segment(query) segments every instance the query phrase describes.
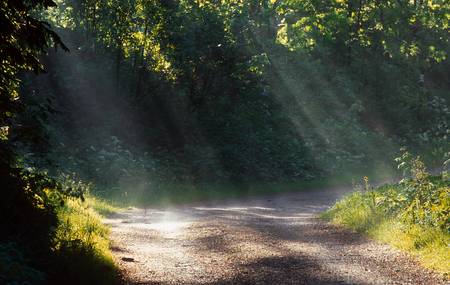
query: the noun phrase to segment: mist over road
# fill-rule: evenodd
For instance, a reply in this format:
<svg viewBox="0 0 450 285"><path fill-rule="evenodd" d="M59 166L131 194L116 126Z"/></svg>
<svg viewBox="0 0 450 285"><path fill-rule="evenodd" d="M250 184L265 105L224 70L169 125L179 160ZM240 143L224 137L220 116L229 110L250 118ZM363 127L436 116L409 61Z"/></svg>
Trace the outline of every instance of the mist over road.
<svg viewBox="0 0 450 285"><path fill-rule="evenodd" d="M344 194L347 190L338 188L285 194L276 194L262 198L248 198L218 202L207 202L186 206L180 206L164 209L130 209L110 217L106 221L112 228L113 249L128 284L445 284L438 276L422 268L411 258L389 247L369 240L359 235L329 224L319 219L317 214L327 209L333 202Z"/></svg>

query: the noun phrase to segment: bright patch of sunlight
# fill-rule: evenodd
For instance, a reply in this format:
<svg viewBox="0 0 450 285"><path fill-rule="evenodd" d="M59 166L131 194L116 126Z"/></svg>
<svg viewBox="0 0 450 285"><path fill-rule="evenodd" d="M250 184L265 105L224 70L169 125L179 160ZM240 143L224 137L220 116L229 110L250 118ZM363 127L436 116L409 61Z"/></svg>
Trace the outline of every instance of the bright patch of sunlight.
<svg viewBox="0 0 450 285"><path fill-rule="evenodd" d="M185 228L186 228L192 223L184 218L186 217L179 217L181 216L172 212L163 212L161 217L151 221L147 220L140 223L135 223L133 227L137 227L141 229L153 230L157 232L161 235L165 237L174 237L179 235L183 233Z"/></svg>
<svg viewBox="0 0 450 285"><path fill-rule="evenodd" d="M214 207L196 207L193 209L201 211L246 211L249 209L246 207L228 207L224 208Z"/></svg>
<svg viewBox="0 0 450 285"><path fill-rule="evenodd" d="M255 216L257 217L270 219L293 220L298 220L306 218L300 215L288 216L282 216L267 214L263 214L256 212L255 211L255 210L262 211L273 211L276 209L272 208L261 207L255 206L257 207L226 207L222 208L214 207L197 207L193 208L196 210L203 211L215 211L234 212L251 216ZM305 215L308 219L311 215Z"/></svg>
<svg viewBox="0 0 450 285"><path fill-rule="evenodd" d="M152 229L160 232L165 233L177 234L182 232L184 228L185 228L191 223L187 222L169 221L163 221L155 223L149 224L148 225L147 223L146 228Z"/></svg>
<svg viewBox="0 0 450 285"><path fill-rule="evenodd" d="M272 211L276 210L274 208L262 207L252 207L250 208L259 210L268 211Z"/></svg>
<svg viewBox="0 0 450 285"><path fill-rule="evenodd" d="M243 211L256 210L269 211L273 211L276 209L267 207L254 206L254 207L210 207L197 207L193 208L196 210L203 211Z"/></svg>

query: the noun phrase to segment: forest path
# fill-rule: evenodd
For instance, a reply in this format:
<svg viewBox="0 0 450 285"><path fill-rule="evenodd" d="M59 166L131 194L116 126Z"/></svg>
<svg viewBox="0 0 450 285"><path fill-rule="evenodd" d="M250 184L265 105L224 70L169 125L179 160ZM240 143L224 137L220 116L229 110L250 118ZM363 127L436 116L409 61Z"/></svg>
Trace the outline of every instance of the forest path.
<svg viewBox="0 0 450 285"><path fill-rule="evenodd" d="M422 268L411 258L387 246L368 240L360 235L329 224L319 219L316 215L324 210L345 193L347 189L325 189L320 191L310 191L211 203L206 202L193 205L163 209L129 209L105 220L112 228L113 251L124 274L126 284L445 284L437 275Z"/></svg>

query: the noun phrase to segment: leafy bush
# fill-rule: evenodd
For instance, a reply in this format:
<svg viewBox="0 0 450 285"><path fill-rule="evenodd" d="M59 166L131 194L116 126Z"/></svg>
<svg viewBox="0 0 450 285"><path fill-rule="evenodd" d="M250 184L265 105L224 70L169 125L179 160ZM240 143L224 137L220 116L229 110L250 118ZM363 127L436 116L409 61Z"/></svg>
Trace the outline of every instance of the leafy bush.
<svg viewBox="0 0 450 285"><path fill-rule="evenodd" d="M433 177L428 173L424 164L419 157L413 158L407 151L403 149L403 154L395 160L400 163L398 167L410 173L409 178L404 178L400 183L399 192L391 192L389 201L380 200L380 205L392 212L400 212L401 217L408 223L426 226L438 227L444 230L450 231L450 181L446 180L444 172L440 176Z"/></svg>

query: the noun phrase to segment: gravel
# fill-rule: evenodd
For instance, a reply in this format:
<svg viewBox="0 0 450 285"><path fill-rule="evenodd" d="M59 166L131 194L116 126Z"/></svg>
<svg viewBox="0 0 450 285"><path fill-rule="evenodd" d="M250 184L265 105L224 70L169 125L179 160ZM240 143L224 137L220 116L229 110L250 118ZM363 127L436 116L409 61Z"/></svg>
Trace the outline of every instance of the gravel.
<svg viewBox="0 0 450 285"><path fill-rule="evenodd" d="M112 248L124 277L124 284L447 284L438 274L422 268L415 259L388 246L370 240L358 234L327 223L318 218L317 214L325 210L346 192L346 189L323 189L325 190L274 195L262 198L247 198L217 202L207 202L163 209L129 209L106 219L106 223L112 227Z"/></svg>

